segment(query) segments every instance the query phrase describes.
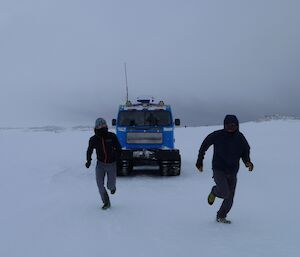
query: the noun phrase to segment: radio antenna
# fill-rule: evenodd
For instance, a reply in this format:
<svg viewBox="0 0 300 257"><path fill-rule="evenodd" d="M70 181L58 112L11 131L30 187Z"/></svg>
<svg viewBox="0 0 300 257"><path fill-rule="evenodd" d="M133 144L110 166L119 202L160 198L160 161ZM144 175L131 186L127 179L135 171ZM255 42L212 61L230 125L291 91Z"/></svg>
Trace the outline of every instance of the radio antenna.
<svg viewBox="0 0 300 257"><path fill-rule="evenodd" d="M128 101L128 87L127 74L127 70L126 61L124 64L125 78L126 92L126 104Z"/></svg>

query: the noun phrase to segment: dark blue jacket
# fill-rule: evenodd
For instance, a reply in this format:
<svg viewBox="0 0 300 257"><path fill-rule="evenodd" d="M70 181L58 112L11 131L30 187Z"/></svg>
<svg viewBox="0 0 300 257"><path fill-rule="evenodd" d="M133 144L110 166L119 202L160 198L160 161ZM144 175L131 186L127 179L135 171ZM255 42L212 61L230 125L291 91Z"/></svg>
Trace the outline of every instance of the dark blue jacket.
<svg viewBox="0 0 300 257"><path fill-rule="evenodd" d="M212 144L214 147L214 151L213 155L212 168L216 170L221 170L227 173L236 174L239 169L239 162L242 157L244 163L250 161L250 147L246 139L242 133L238 129L232 133L228 132L224 129L215 131L207 136L204 140L200 148L197 162L196 166L203 165L203 161L205 153ZM227 115L224 121L224 127L226 122L235 122L238 126L238 121L236 117L232 115Z"/></svg>

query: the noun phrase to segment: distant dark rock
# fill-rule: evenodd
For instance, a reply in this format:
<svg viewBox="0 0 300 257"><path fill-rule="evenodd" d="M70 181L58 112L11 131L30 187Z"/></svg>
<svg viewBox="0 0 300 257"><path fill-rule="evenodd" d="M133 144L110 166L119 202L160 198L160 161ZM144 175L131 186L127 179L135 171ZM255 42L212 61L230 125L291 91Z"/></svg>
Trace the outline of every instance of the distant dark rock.
<svg viewBox="0 0 300 257"><path fill-rule="evenodd" d="M300 117L294 116L288 116L276 114L274 115L266 115L262 118L257 121L260 122L269 121L276 120L300 120Z"/></svg>
<svg viewBox="0 0 300 257"><path fill-rule="evenodd" d="M56 126L42 126L40 127L30 127L26 129L27 131L40 132L52 132L57 133L62 132L66 130L64 127Z"/></svg>
<svg viewBox="0 0 300 257"><path fill-rule="evenodd" d="M89 131L93 129L93 127L89 126L80 125L72 127L72 130L87 131Z"/></svg>

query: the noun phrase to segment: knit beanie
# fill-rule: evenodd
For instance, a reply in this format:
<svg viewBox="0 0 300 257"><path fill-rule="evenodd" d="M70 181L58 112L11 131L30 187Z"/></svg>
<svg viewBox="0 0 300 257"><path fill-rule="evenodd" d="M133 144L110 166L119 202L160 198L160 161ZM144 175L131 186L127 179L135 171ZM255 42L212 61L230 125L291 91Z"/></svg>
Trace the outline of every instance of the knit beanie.
<svg viewBox="0 0 300 257"><path fill-rule="evenodd" d="M96 119L95 124L95 128L98 129L105 127L107 127L107 123L106 123L105 119L101 118L97 118L99 119Z"/></svg>

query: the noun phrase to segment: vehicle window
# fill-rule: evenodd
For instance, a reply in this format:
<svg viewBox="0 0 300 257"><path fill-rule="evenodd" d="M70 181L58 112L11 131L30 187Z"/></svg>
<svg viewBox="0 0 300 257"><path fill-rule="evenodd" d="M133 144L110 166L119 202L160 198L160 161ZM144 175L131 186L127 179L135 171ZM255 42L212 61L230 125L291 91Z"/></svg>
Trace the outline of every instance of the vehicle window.
<svg viewBox="0 0 300 257"><path fill-rule="evenodd" d="M169 112L162 110L158 110L160 111L124 111L120 112L118 122L120 127L121 126L167 126L171 125L171 116Z"/></svg>

